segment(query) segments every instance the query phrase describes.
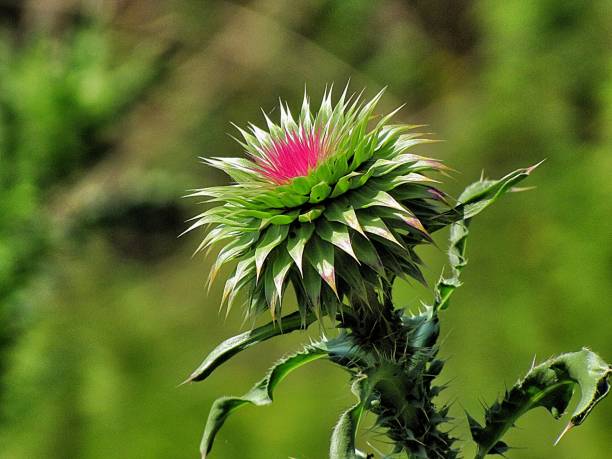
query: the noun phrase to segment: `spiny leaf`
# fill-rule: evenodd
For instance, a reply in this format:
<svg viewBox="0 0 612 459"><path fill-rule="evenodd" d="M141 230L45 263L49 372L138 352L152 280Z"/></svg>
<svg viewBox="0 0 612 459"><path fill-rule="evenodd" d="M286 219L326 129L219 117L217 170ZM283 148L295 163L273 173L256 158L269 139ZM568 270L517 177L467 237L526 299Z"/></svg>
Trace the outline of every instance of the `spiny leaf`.
<svg viewBox="0 0 612 459"><path fill-rule="evenodd" d="M248 249L256 242L258 236L257 233L246 233L231 242L220 251L210 272L209 277L209 285L213 282L217 275L219 270L224 264L233 259L241 257L245 252Z"/></svg>
<svg viewBox="0 0 612 459"><path fill-rule="evenodd" d="M223 397L216 400L211 408L200 447L202 458L205 459L211 450L216 435L230 414L243 406L250 404L257 406L264 406L273 402L273 392L277 385L292 371L308 363L328 355L324 349L313 346L309 346L303 351L280 360L270 371L268 375L255 385L251 390L241 397Z"/></svg>
<svg viewBox="0 0 612 459"><path fill-rule="evenodd" d="M402 243L398 241L381 218L375 215L363 211L358 214L358 218L363 229L367 232L373 234L382 238L390 241L396 244L401 247L403 247Z"/></svg>
<svg viewBox="0 0 612 459"><path fill-rule="evenodd" d="M353 258L359 263L359 262L353 250L348 230L346 226L338 223L331 223L325 219L321 219L316 226L316 230L320 238L327 242L328 242L341 249Z"/></svg>
<svg viewBox="0 0 612 459"><path fill-rule="evenodd" d="M573 426L578 426L585 420L592 410L610 391L610 378L612 367L590 350L582 349L581 351L560 355L532 368L527 375L506 393L503 399L488 409L485 414L485 426L480 426L475 420L470 419L472 437L478 445L477 459L482 459L488 454L492 454L493 448L500 444L501 438L506 432L525 413L536 407L545 407L556 419L563 415L569 404L576 385L580 387L581 397L572 415L568 426L563 433Z"/></svg>
<svg viewBox="0 0 612 459"><path fill-rule="evenodd" d="M334 250L333 246L317 237L312 237L308 245L308 250L306 251L306 255L312 266L326 283L331 287L333 291L337 294L335 279L334 256Z"/></svg>
<svg viewBox="0 0 612 459"><path fill-rule="evenodd" d="M367 297L367 291L363 277L357 264L351 259L345 256L344 259L337 260L337 273L350 287L349 291L361 299Z"/></svg>
<svg viewBox="0 0 612 459"><path fill-rule="evenodd" d="M402 211L406 210L403 206L388 193L367 185L352 191L349 198L355 209L370 208L368 207L379 206L393 208Z"/></svg>
<svg viewBox="0 0 612 459"><path fill-rule="evenodd" d="M313 267L308 264L304 266L303 279L303 286L306 294L308 298L316 310L321 307L321 301L320 299L322 283L321 277Z"/></svg>
<svg viewBox="0 0 612 459"><path fill-rule="evenodd" d="M427 230L425 228L420 220L411 212L407 210L399 211L399 210L384 208L380 208L376 210L376 214L388 220L389 224L393 221L400 221L409 227L394 225L395 230L399 230L406 229L412 232L416 231L419 236L431 242L433 241Z"/></svg>
<svg viewBox="0 0 612 459"><path fill-rule="evenodd" d="M228 314L233 302L233 300L238 291L244 286L244 282L252 280L255 268L254 263L254 257L252 256L246 259L239 261L234 272L231 277L229 277L225 284L221 304L222 305L227 301Z"/></svg>
<svg viewBox="0 0 612 459"><path fill-rule="evenodd" d="M498 180L481 180L474 183L465 189L458 199L465 219L470 218L476 215L493 203L501 196L512 189L515 185L529 176L534 169L542 163L539 163L530 167L516 170Z"/></svg>
<svg viewBox="0 0 612 459"><path fill-rule="evenodd" d="M211 250L210 249L211 246L216 243L232 237L237 233L236 229L231 227L225 226L217 226L210 230L203 239L202 241L194 252L194 254L207 249Z"/></svg>
<svg viewBox="0 0 612 459"><path fill-rule="evenodd" d="M382 180L380 186L380 188L390 192L400 202L426 199L443 200L444 196L436 189L430 186L415 185L396 188L393 185L395 184L391 181L386 181Z"/></svg>
<svg viewBox="0 0 612 459"><path fill-rule="evenodd" d="M273 269L266 269L264 276L264 289L266 301L267 305L273 321L275 320L277 310L280 310L281 302L281 298L277 293L274 276ZM272 267L277 257L275 253L272 260Z"/></svg>
<svg viewBox="0 0 612 459"><path fill-rule="evenodd" d="M281 250L273 264L272 269L272 274L278 297L280 302L281 298L282 300L283 287L287 274L293 263L292 259L288 252L284 250Z"/></svg>
<svg viewBox="0 0 612 459"><path fill-rule="evenodd" d="M367 239L356 234L352 239L352 245L358 259L371 268L377 273L382 276L384 276L384 266L373 244Z"/></svg>
<svg viewBox="0 0 612 459"><path fill-rule="evenodd" d="M421 271L416 263L411 258L410 252L405 249L399 249L394 243L393 245L389 243L386 247L381 244L377 245L377 250L381 259L384 260L385 269L397 276L406 280L415 279L423 285L427 287L427 283Z"/></svg>
<svg viewBox="0 0 612 459"><path fill-rule="evenodd" d="M338 199L328 206L324 215L327 220L341 223L353 229L361 234L365 237L365 234L359 223L356 213L354 209L347 200L342 199Z"/></svg>
<svg viewBox="0 0 612 459"><path fill-rule="evenodd" d="M263 236L260 240L255 251L256 273L258 279L265 260L271 251L281 243L286 238L289 229L287 225L273 225L266 230Z"/></svg>
<svg viewBox="0 0 612 459"><path fill-rule="evenodd" d="M373 172L373 176L377 177L386 175L401 166L407 165L411 165L423 158L416 155L407 154L403 154L394 157L391 159L382 158L375 161L370 168Z"/></svg>
<svg viewBox="0 0 612 459"><path fill-rule="evenodd" d="M258 173L254 167L254 163L244 158L216 157L218 158L200 158L206 163L224 172L235 181L238 182L255 179L258 177Z"/></svg>
<svg viewBox="0 0 612 459"><path fill-rule="evenodd" d="M314 225L302 224L291 230L287 243L287 250L294 261L300 272L303 275L302 259L305 246L314 231Z"/></svg>
<svg viewBox="0 0 612 459"><path fill-rule="evenodd" d="M439 181L418 173L411 172L404 175L395 176L389 180L392 188L403 185L410 185L426 183L440 183Z"/></svg>
<svg viewBox="0 0 612 459"><path fill-rule="evenodd" d="M286 334L294 331L307 328L315 319L314 314L308 314L304 319L299 312L294 312L278 320L246 332L228 339L217 346L204 360L185 382L192 382L201 381L205 379L219 366L243 350L253 345L282 334Z"/></svg>

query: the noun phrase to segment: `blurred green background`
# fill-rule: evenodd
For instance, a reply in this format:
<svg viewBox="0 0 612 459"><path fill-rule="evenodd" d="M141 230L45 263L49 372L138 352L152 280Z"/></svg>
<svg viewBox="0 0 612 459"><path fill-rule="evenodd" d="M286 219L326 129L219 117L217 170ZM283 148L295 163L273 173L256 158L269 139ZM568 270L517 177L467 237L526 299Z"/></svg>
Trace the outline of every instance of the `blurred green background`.
<svg viewBox="0 0 612 459"><path fill-rule="evenodd" d="M491 177L547 159L529 182L536 190L506 198L474 222L463 286L444 318L446 368L441 379L453 382L443 399L453 401L458 435L468 438L463 409L480 416L480 400L490 402L529 368L530 360L587 346L612 360L610 300L612 289L612 8L610 0L526 0L300 1L260 0L227 2L206 0L40 1L1 0L0 15L0 459L195 458L210 403L220 394L243 394L274 360L308 340L308 334L284 336L241 354L203 383L176 387L219 341L244 329L240 314L219 315L219 284L208 295L203 287L210 260L191 256L201 233L177 239L185 220L200 210L197 203L180 198L186 190L226 180L198 162L198 156L240 154L230 123L261 122L260 107L272 111L279 95L296 107L306 84L315 101L328 83L365 90L368 97L385 85L384 109L407 103L397 119L422 124L446 142L424 147L419 153L441 158L458 171L445 189L454 193L484 172ZM213 459L325 458L331 429L340 412L352 403L347 374L328 364L318 363L290 377L278 391L273 407L245 409L229 421L219 436ZM612 405L609 400L553 450L551 443L562 427L543 410L530 413L508 437L512 458L605 459L611 456ZM431 297L426 288L397 284L397 303L414 308ZM423 250L429 279L437 279L444 259L441 249ZM376 435L365 436L362 447L370 451L383 447ZM446 234L438 235L439 246L444 247Z"/></svg>

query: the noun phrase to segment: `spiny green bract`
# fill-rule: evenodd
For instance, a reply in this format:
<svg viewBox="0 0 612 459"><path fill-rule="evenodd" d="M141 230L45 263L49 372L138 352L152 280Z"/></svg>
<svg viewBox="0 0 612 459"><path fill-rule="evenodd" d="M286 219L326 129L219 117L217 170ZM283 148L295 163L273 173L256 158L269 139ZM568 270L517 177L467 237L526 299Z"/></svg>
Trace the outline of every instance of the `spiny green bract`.
<svg viewBox="0 0 612 459"><path fill-rule="evenodd" d="M215 206L197 216L189 230L208 225L209 231L198 250L208 249L224 239L227 243L219 252L209 277L210 284L225 263L237 260L237 265L224 286L223 301L230 309L240 291L246 291L246 313L253 314L268 309L274 318L280 312L283 294L289 283L293 284L302 313L332 314L359 299L363 301L369 292L385 291L396 276L423 280L414 246L431 241L429 232L443 225L441 220L448 208L443 194L432 185L437 182L425 174L446 170L442 162L410 153L414 146L432 141L412 131L416 126L389 124L394 113L379 117L373 114L382 92L368 102L361 101L359 96L347 96L346 89L334 106L330 90L325 92L319 110L313 114L306 94L298 118L294 119L288 107L281 102L280 124L275 124L266 115L267 131L250 124L250 132L240 129L248 158L204 158L205 163L222 170L234 180L234 184L197 190L189 196L203 197Z"/></svg>

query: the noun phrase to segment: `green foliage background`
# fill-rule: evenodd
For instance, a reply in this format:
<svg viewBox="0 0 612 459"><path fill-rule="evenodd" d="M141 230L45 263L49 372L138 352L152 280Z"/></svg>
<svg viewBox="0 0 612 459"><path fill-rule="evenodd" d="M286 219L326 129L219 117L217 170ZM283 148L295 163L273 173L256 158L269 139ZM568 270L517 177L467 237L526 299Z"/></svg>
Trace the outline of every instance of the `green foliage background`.
<svg viewBox="0 0 612 459"><path fill-rule="evenodd" d="M366 89L369 96L386 84L385 109L408 103L398 117L407 122L425 123L444 143L419 148L460 171L446 187L453 192L477 178L483 168L490 177L548 158L529 183L538 189L506 198L473 224L463 286L444 318L447 393L464 438L468 437L463 408L479 415L481 398L489 402L528 368L535 353L541 359L588 345L609 361L612 356L609 300L612 294L612 4L608 0L404 1L303 1L259 0L236 2L176 0L165 2L70 2L40 2L40 7L4 2L0 9L0 271L0 458L194 458L210 404L220 394L241 394L258 380L270 363L308 338L303 333L280 338L241 354L203 383L176 388L216 343L244 328L239 314L219 315L220 284L209 295L203 289L209 261L190 257L199 240L195 233L177 240L186 219L197 211L195 204L179 198L185 190L223 181L223 177L198 164L197 157L238 153L230 123L260 122L259 107L271 111L279 95L297 106L305 83L314 97L330 82ZM344 373L323 363L302 369L278 390L274 406L242 411L219 433L214 458L326 458L330 431L340 412L353 403ZM551 444L561 427L543 411L530 413L508 437L513 458L599 459L609 456L612 407L605 401L589 420L553 450ZM415 308L430 294L422 287L397 284L397 302ZM427 249L428 278L435 281L444 257L441 250Z"/></svg>

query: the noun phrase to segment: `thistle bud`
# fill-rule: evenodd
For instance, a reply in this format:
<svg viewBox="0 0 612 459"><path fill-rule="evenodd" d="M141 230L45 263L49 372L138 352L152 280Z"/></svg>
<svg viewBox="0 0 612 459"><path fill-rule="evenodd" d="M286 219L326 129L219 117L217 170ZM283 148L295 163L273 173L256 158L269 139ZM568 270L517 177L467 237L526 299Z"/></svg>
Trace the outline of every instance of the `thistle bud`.
<svg viewBox="0 0 612 459"><path fill-rule="evenodd" d="M223 240L225 244L218 253L210 275L213 280L220 267L230 261L239 261L224 287L223 300L230 308L239 292L246 291L246 309L249 314L269 310L274 318L280 311L285 288L292 282L302 313L332 314L355 303L384 295L397 276L423 280L419 267L420 262L413 249L416 245L431 242L429 232L441 226L441 217L448 208L443 193L434 187L435 181L429 175L446 169L440 161L412 154L413 147L431 141L414 132L414 126L390 124L393 113L378 118L374 112L382 92L369 101L361 101L359 96L347 96L346 88L336 104L332 105L332 91L326 91L317 112L311 112L309 98L306 94L297 120L281 101L279 125L266 117L266 130L251 124L248 130L240 129L245 158L206 158L206 163L227 173L235 183L198 190L192 196L202 196L215 206L197 217L192 227L209 226L209 231L199 249L205 249Z"/></svg>

